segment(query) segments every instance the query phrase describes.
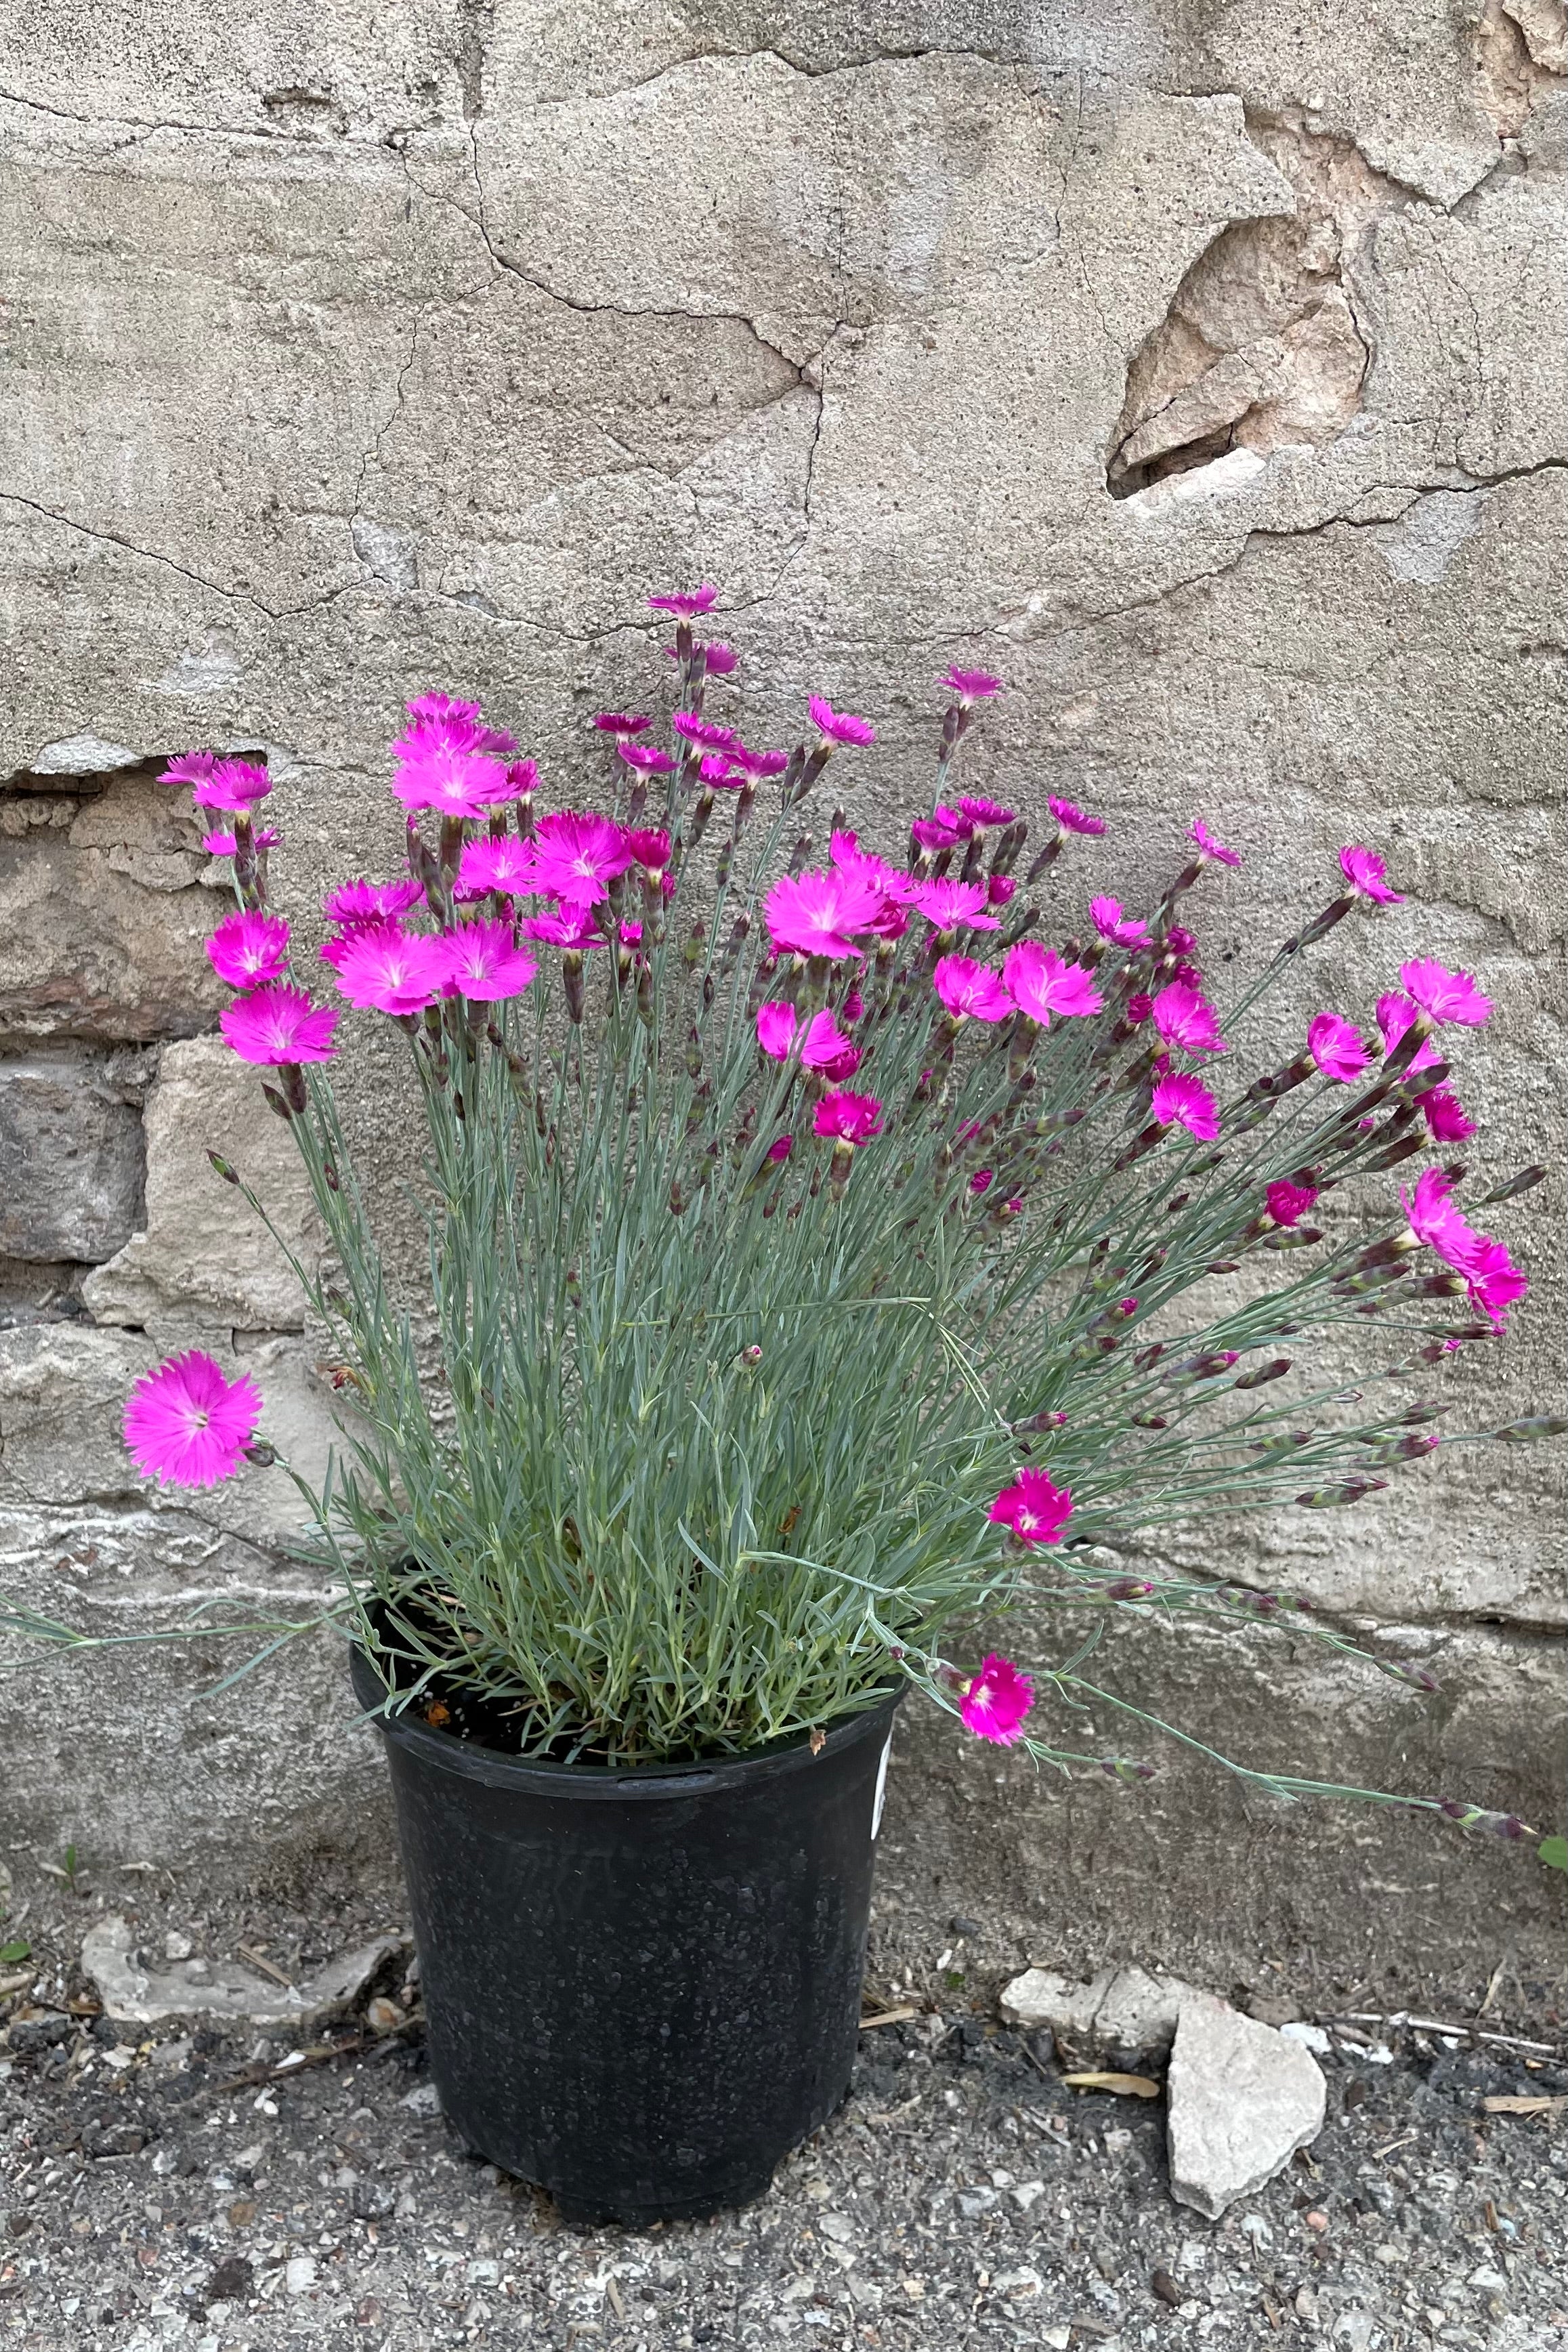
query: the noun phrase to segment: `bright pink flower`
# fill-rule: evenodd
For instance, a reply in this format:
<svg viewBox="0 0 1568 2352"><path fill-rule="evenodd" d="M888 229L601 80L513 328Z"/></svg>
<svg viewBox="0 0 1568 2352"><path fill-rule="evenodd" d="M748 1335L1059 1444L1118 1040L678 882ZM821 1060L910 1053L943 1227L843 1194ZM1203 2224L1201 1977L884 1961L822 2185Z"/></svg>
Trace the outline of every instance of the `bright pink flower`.
<svg viewBox="0 0 1568 2352"><path fill-rule="evenodd" d="M1338 853L1341 870L1354 893L1378 904L1390 905L1404 903L1402 896L1392 891L1386 881L1385 861L1382 856L1364 846L1347 845Z"/></svg>
<svg viewBox="0 0 1568 2352"><path fill-rule="evenodd" d="M618 756L639 775L668 774L674 772L676 763L672 756L657 747L626 742L617 742Z"/></svg>
<svg viewBox="0 0 1568 2352"><path fill-rule="evenodd" d="M699 773L703 782L711 787L716 786L729 790L739 790L747 780L745 772L731 761L727 753L714 753L703 756L699 764Z"/></svg>
<svg viewBox="0 0 1568 2352"><path fill-rule="evenodd" d="M459 899L469 900L494 892L510 896L539 893L546 887L539 881L532 845L509 834L495 838L485 836L464 843L455 893Z"/></svg>
<svg viewBox="0 0 1568 2352"><path fill-rule="evenodd" d="M1172 924L1165 933L1165 945L1177 955L1188 955L1196 950L1197 943L1196 936L1190 929L1179 925Z"/></svg>
<svg viewBox="0 0 1568 2352"><path fill-rule="evenodd" d="M193 805L237 814L248 814L273 788L266 768L240 759L227 759L217 761L193 787Z"/></svg>
<svg viewBox="0 0 1568 2352"><path fill-rule="evenodd" d="M263 1407L262 1395L248 1376L228 1382L214 1358L194 1348L164 1362L136 1383L127 1401L123 1419L124 1441L141 1474L175 1486L208 1488L236 1473L253 1439Z"/></svg>
<svg viewBox="0 0 1568 2352"><path fill-rule="evenodd" d="M857 1146L866 1144L882 1131L883 1104L873 1096L845 1091L826 1093L815 1108L814 1132L820 1137L835 1139Z"/></svg>
<svg viewBox="0 0 1568 2352"><path fill-rule="evenodd" d="M202 845L204 852L214 856L235 856L237 847L236 835L231 832L213 831L204 836ZM262 827L253 833L252 846L259 851L277 846L283 836L276 829Z"/></svg>
<svg viewBox="0 0 1568 2352"><path fill-rule="evenodd" d="M538 969L536 959L515 944L509 925L496 919L469 922L441 935L440 943L446 953L446 982L465 999L479 1002L497 1002L516 997L529 984Z"/></svg>
<svg viewBox="0 0 1568 2352"><path fill-rule="evenodd" d="M831 1013L823 1009L815 1015L808 1030L800 1059L805 1067L818 1072L832 1085L838 1085L853 1076L862 1058L862 1050L838 1028Z"/></svg>
<svg viewBox="0 0 1568 2352"><path fill-rule="evenodd" d="M1456 1094L1449 1088L1439 1087L1429 1089L1420 1098L1420 1104L1429 1137L1435 1141L1448 1142L1463 1140L1477 1131L1475 1123L1469 1119Z"/></svg>
<svg viewBox="0 0 1568 2352"><path fill-rule="evenodd" d="M446 990L449 960L443 940L434 937L405 934L391 925L366 929L348 938L336 960L337 984L350 1003L362 1009L373 1009L395 1015L413 1014L437 1000Z"/></svg>
<svg viewBox="0 0 1568 2352"><path fill-rule="evenodd" d="M1043 1470L1025 1467L1012 1486L999 1492L988 1515L990 1521L1009 1526L1018 1540L1029 1544L1053 1544L1060 1541L1072 1510L1071 1489L1058 1488Z"/></svg>
<svg viewBox="0 0 1568 2352"><path fill-rule="evenodd" d="M662 829L623 831L622 838L631 862L652 873L661 873L668 864L671 852L671 839L668 831Z"/></svg>
<svg viewBox="0 0 1568 2352"><path fill-rule="evenodd" d="M883 895L878 888L837 868L808 870L798 876L779 876L768 892L765 911L774 949L841 959L860 953L849 934L870 929L883 909Z"/></svg>
<svg viewBox="0 0 1568 2352"><path fill-rule="evenodd" d="M966 709L976 702L992 698L1002 689L1002 680L992 674L978 670L968 670L952 665L938 681L938 685L955 695Z"/></svg>
<svg viewBox="0 0 1568 2352"><path fill-rule="evenodd" d="M651 609L665 612L682 619L689 620L706 614L717 600L718 589L710 583L703 583L693 592L666 593L648 597L647 602Z"/></svg>
<svg viewBox="0 0 1568 2352"><path fill-rule="evenodd" d="M440 692L413 698L406 705L411 722L391 747L394 762L415 760L439 748L454 752L492 754L505 761L517 750L515 740L508 733L486 725L477 702L462 701Z"/></svg>
<svg viewBox="0 0 1568 2352"><path fill-rule="evenodd" d="M1276 1226L1293 1227L1319 1199L1319 1190L1311 1186L1302 1186L1281 1181L1269 1184L1265 1192L1268 1213Z"/></svg>
<svg viewBox="0 0 1568 2352"><path fill-rule="evenodd" d="M1033 1704L1033 1686L1030 1678L1000 1655L993 1652L985 1658L977 1674L968 1683L959 1702L959 1715L966 1727L978 1737L998 1745L1010 1746L1019 1737L1023 1721Z"/></svg>
<svg viewBox="0 0 1568 2352"><path fill-rule="evenodd" d="M1091 917L1096 929L1104 940L1122 945L1144 945L1148 940L1148 925L1146 919L1124 916L1120 902L1113 898L1099 896L1091 900Z"/></svg>
<svg viewBox="0 0 1568 2352"><path fill-rule="evenodd" d="M950 932L959 928L1000 929L999 919L988 911L988 894L984 884L944 879L922 883L910 892L911 903L940 932Z"/></svg>
<svg viewBox="0 0 1568 2352"><path fill-rule="evenodd" d="M677 710L672 714L670 724L673 730L685 743L709 751L727 751L733 743L735 730L709 720L698 714Z"/></svg>
<svg viewBox="0 0 1568 2352"><path fill-rule="evenodd" d="M319 959L335 971L339 969L350 946L357 940L382 930L399 938L403 935L402 924L394 919L382 923L362 923L342 929L322 943L319 950Z"/></svg>
<svg viewBox="0 0 1568 2352"><path fill-rule="evenodd" d="M982 1194L988 1190L994 1180L994 1171L988 1168L976 1172L969 1180L968 1188L971 1193L977 1196Z"/></svg>
<svg viewBox="0 0 1568 2352"><path fill-rule="evenodd" d="M1407 998L1396 992L1382 995L1376 1002L1375 1015L1383 1040L1385 1057L1393 1053L1416 1017L1416 1007ZM1407 1067L1412 1075L1435 1066L1445 1057L1430 1039L1424 1039Z"/></svg>
<svg viewBox="0 0 1568 2352"><path fill-rule="evenodd" d="M207 942L207 955L218 978L235 989L246 990L281 979L286 971L290 930L285 919L252 911L235 911L224 919Z"/></svg>
<svg viewBox="0 0 1568 2352"><path fill-rule="evenodd" d="M855 832L836 829L831 835L831 858L834 868L897 901L912 900L921 886L905 870L893 866L875 853L862 848Z"/></svg>
<svg viewBox="0 0 1568 2352"><path fill-rule="evenodd" d="M1103 1010L1103 1001L1094 985L1092 971L1081 964L1067 964L1055 952L1032 940L1023 940L1009 950L1003 964L1003 981L1019 1012L1040 1027L1047 1026L1053 1013L1070 1017L1086 1016Z"/></svg>
<svg viewBox="0 0 1568 2352"><path fill-rule="evenodd" d="M1480 993L1472 977L1462 971L1449 971L1442 965L1427 958L1406 961L1400 968L1400 978L1406 991L1429 1020L1439 1025L1481 1026L1487 1022L1492 1008L1490 1000Z"/></svg>
<svg viewBox="0 0 1568 2352"><path fill-rule="evenodd" d="M538 783L537 763L531 759L510 761L505 769L507 790L504 797L507 801L532 795Z"/></svg>
<svg viewBox="0 0 1568 2352"><path fill-rule="evenodd" d="M643 926L639 922L622 922L619 927L619 938L622 944L628 947L638 947L643 938Z"/></svg>
<svg viewBox="0 0 1568 2352"><path fill-rule="evenodd" d="M1016 822L1016 812L985 798L965 796L960 798L959 810L974 830L978 831L1005 828Z"/></svg>
<svg viewBox="0 0 1568 2352"><path fill-rule="evenodd" d="M323 1062L337 1052L331 1039L340 1015L336 1007L313 1007L307 991L282 983L272 983L236 998L221 1013L220 1027L226 1043L242 1058L253 1064L276 1066Z"/></svg>
<svg viewBox="0 0 1568 2352"><path fill-rule="evenodd" d="M1188 835L1203 859L1218 862L1233 867L1239 866L1241 862L1239 854L1221 845L1210 833L1202 820L1195 817Z"/></svg>
<svg viewBox="0 0 1568 2352"><path fill-rule="evenodd" d="M869 746L875 741L875 730L864 718L847 713L835 713L826 698L813 695L809 701L809 714L823 746Z"/></svg>
<svg viewBox="0 0 1568 2352"><path fill-rule="evenodd" d="M406 700L405 707L413 724L404 733L411 739L418 730L444 734L452 740L465 742L472 747L486 731L478 702L463 700L441 691L429 691Z"/></svg>
<svg viewBox="0 0 1568 2352"><path fill-rule="evenodd" d="M423 899L423 885L410 876L384 882L372 882L363 877L354 877L335 887L323 901L323 912L335 925L356 926L398 919Z"/></svg>
<svg viewBox="0 0 1568 2352"><path fill-rule="evenodd" d="M1479 1234L1473 1234L1460 1270L1466 1277L1469 1304L1486 1313L1496 1328L1504 1328L1508 1309L1526 1295L1530 1286L1524 1274L1512 1264L1505 1245L1490 1237Z"/></svg>
<svg viewBox="0 0 1568 2352"><path fill-rule="evenodd" d="M1309 1053L1319 1072L1330 1080L1348 1084L1368 1066L1372 1054L1354 1024L1333 1013L1323 1010L1310 1021L1307 1038Z"/></svg>
<svg viewBox="0 0 1568 2352"><path fill-rule="evenodd" d="M838 1027L831 1013L824 1009L812 1018L800 1058L805 1067L821 1072L834 1083L852 1076L862 1058L861 1051ZM788 1003L768 1002L758 1008L757 1033L760 1049L772 1059L786 1060L794 1044L798 1024L797 1008Z"/></svg>
<svg viewBox="0 0 1568 2352"><path fill-rule="evenodd" d="M172 757L157 776L157 782L172 786L200 783L210 775L216 762L216 755L209 750L193 750Z"/></svg>
<svg viewBox="0 0 1568 2352"><path fill-rule="evenodd" d="M705 673L709 677L722 677L733 673L737 666L737 657L731 647L722 641L710 641L703 646Z"/></svg>
<svg viewBox="0 0 1568 2352"><path fill-rule="evenodd" d="M988 877L987 886L988 903L993 907L1005 906L1010 902L1018 887L1015 878L1008 875L993 874Z"/></svg>
<svg viewBox="0 0 1568 2352"><path fill-rule="evenodd" d="M986 964L960 955L948 955L937 960L933 973L933 986L947 1013L958 1020L972 1018L994 1024L1009 1017L1015 1008L999 975Z"/></svg>
<svg viewBox="0 0 1568 2352"><path fill-rule="evenodd" d="M1478 1238L1450 1198L1451 1181L1440 1169L1427 1168L1422 1172L1411 1192L1400 1188L1399 1197L1412 1234L1419 1243L1430 1248L1450 1266L1464 1271L1468 1255Z"/></svg>
<svg viewBox="0 0 1568 2352"><path fill-rule="evenodd" d="M1179 961L1169 974L1172 980L1201 992L1203 985L1203 975L1197 966L1186 961Z"/></svg>
<svg viewBox="0 0 1568 2352"><path fill-rule="evenodd" d="M608 712L594 715L591 723L595 729L619 741L630 740L644 731L653 723L649 716Z"/></svg>
<svg viewBox="0 0 1568 2352"><path fill-rule="evenodd" d="M1198 992L1185 983L1173 982L1155 994L1152 1018L1164 1043L1187 1053L1218 1053L1228 1050L1218 1032L1216 1012Z"/></svg>
<svg viewBox="0 0 1568 2352"><path fill-rule="evenodd" d="M912 838L918 846L933 853L956 846L968 839L974 828L961 812L939 804L929 818L914 821L911 826Z"/></svg>
<svg viewBox="0 0 1568 2352"><path fill-rule="evenodd" d="M775 1139L768 1148L765 1156L768 1161L777 1164L789 1160L792 1148L792 1135L785 1134Z"/></svg>
<svg viewBox="0 0 1568 2352"><path fill-rule="evenodd" d="M1143 1024L1152 1017L1154 1006L1154 997L1145 992L1135 992L1127 998L1125 1008L1125 1017L1134 1026Z"/></svg>
<svg viewBox="0 0 1568 2352"><path fill-rule="evenodd" d="M472 818L512 797L506 767L487 753L448 741L440 734L426 736L417 729L403 740L408 749L399 756L391 788L394 795L410 813L429 809L447 817Z"/></svg>
<svg viewBox="0 0 1568 2352"><path fill-rule="evenodd" d="M1103 835L1106 828L1104 819L1087 813L1075 803L1063 798L1051 796L1047 804L1062 831L1086 835Z"/></svg>
<svg viewBox="0 0 1568 2352"><path fill-rule="evenodd" d="M608 882L625 871L632 861L620 827L612 821L594 814L580 814L568 811L547 815L540 820L532 845L536 890L544 895L591 907L608 897Z"/></svg>
<svg viewBox="0 0 1568 2352"><path fill-rule="evenodd" d="M565 901L557 912L527 918L518 927L526 936L569 950L590 950L605 945L604 934L598 928L588 907L580 901Z"/></svg>
<svg viewBox="0 0 1568 2352"><path fill-rule="evenodd" d="M1162 1129L1179 1124L1197 1139L1213 1141L1218 1135L1218 1111L1212 1096L1197 1078L1188 1074L1170 1073L1159 1078L1151 1091L1151 1117Z"/></svg>
<svg viewBox="0 0 1568 2352"><path fill-rule="evenodd" d="M730 745L728 755L732 764L738 768L753 782L761 782L783 773L789 765L789 755L782 750L752 751L737 740Z"/></svg>

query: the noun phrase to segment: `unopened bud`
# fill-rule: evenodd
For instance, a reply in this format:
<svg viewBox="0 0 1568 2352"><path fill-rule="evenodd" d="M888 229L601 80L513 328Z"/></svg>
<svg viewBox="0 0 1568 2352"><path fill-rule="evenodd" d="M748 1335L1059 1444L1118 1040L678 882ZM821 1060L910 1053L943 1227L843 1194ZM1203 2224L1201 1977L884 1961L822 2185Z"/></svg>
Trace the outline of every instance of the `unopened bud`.
<svg viewBox="0 0 1568 2352"><path fill-rule="evenodd" d="M1378 1660L1381 1669L1391 1678L1427 1694L1437 1693L1440 1686L1436 1677L1427 1670L1410 1661Z"/></svg>
<svg viewBox="0 0 1568 2352"><path fill-rule="evenodd" d="M1466 1801L1448 1800L1438 1801L1436 1811L1467 1830L1476 1830L1514 1843L1535 1834L1518 1816L1482 1809Z"/></svg>
<svg viewBox="0 0 1568 2352"><path fill-rule="evenodd" d="M760 1345L754 1343L740 1350L739 1360L749 1368L753 1368L762 1360L763 1351Z"/></svg>
<svg viewBox="0 0 1568 2352"><path fill-rule="evenodd" d="M1490 1433L1495 1439L1512 1444L1526 1444L1568 1433L1568 1418L1558 1416L1535 1416L1504 1425Z"/></svg>
<svg viewBox="0 0 1568 2352"><path fill-rule="evenodd" d="M1152 1780L1155 1775L1155 1768L1145 1762L1113 1756L1099 1759L1101 1770L1108 1776L1129 1785Z"/></svg>
<svg viewBox="0 0 1568 2352"><path fill-rule="evenodd" d="M1291 1367L1291 1359L1278 1359L1237 1380L1234 1384L1236 1391L1247 1391L1259 1388L1286 1374Z"/></svg>
<svg viewBox="0 0 1568 2352"><path fill-rule="evenodd" d="M1126 1578L1111 1582L1104 1588L1107 1598L1115 1601L1132 1601L1145 1598L1155 1591L1155 1583L1145 1579Z"/></svg>
<svg viewBox="0 0 1568 2352"><path fill-rule="evenodd" d="M1326 1487L1301 1492L1294 1499L1301 1506L1316 1508L1328 1507L1356 1503L1371 1494L1385 1489L1388 1482L1381 1479L1354 1477Z"/></svg>
<svg viewBox="0 0 1568 2352"><path fill-rule="evenodd" d="M237 1187L240 1181L238 1175L230 1163L215 1151L209 1150L207 1154L208 1160L215 1173L227 1183Z"/></svg>
<svg viewBox="0 0 1568 2352"><path fill-rule="evenodd" d="M264 1468L273 1466L277 1459L277 1450L269 1444L259 1440L252 1443L244 1449L245 1459L255 1466Z"/></svg>
<svg viewBox="0 0 1568 2352"><path fill-rule="evenodd" d="M1543 1166L1537 1164L1526 1168L1502 1185L1486 1196L1481 1205L1486 1206L1497 1204L1519 1196L1543 1181L1547 1171Z"/></svg>

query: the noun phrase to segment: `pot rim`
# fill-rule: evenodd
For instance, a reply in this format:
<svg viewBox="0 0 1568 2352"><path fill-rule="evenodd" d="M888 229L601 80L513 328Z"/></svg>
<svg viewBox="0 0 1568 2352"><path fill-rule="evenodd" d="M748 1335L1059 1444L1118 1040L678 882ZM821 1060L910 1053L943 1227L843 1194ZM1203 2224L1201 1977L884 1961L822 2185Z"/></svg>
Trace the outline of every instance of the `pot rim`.
<svg viewBox="0 0 1568 2352"><path fill-rule="evenodd" d="M482 1785L536 1795L620 1801L656 1801L691 1797L779 1779L841 1754L872 1736L886 1737L907 1688L906 1683L868 1706L840 1717L825 1727L822 1744L813 1754L809 1737L737 1755L716 1755L710 1760L622 1768L555 1763L516 1757L455 1737L406 1715L379 1714L373 1717L388 1744L394 1742L426 1766ZM355 1696L369 1719L386 1696L386 1684L362 1645L357 1641L350 1645L350 1676Z"/></svg>

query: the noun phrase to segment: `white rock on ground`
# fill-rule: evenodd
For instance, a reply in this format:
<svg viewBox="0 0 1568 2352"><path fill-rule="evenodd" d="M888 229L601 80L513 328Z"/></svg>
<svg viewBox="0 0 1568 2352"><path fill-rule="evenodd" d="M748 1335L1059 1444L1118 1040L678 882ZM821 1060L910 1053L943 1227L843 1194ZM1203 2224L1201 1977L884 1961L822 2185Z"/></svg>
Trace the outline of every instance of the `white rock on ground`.
<svg viewBox="0 0 1568 2352"><path fill-rule="evenodd" d="M1010 1981L1002 1990L999 2005L1004 2021L1027 2028L1048 2027L1070 2044L1100 2050L1139 2051L1163 2057L1171 2048L1183 2000L1191 1990L1180 1981L1130 1966L1099 1972L1088 1984L1076 1983L1052 1971L1032 1967Z"/></svg>
<svg viewBox="0 0 1568 2352"><path fill-rule="evenodd" d="M298 1987L277 1986L235 1963L183 1958L154 1972L133 1949L131 1927L122 1916L112 1915L92 1927L82 1941L81 1966L97 1985L106 2017L119 2023L154 2024L171 2018L205 2018L266 2027L310 2025L340 2013L354 2001L384 1961L402 1948L396 1938L383 1936L335 1959Z"/></svg>
<svg viewBox="0 0 1568 2352"><path fill-rule="evenodd" d="M1280 2172L1296 2150L1311 2143L1324 2124L1325 2077L1308 2049L1211 1996L1189 1990L1182 2003L1167 2081L1167 2125L1171 2188L1175 2200L1217 2220L1232 2202L1255 2191Z"/></svg>

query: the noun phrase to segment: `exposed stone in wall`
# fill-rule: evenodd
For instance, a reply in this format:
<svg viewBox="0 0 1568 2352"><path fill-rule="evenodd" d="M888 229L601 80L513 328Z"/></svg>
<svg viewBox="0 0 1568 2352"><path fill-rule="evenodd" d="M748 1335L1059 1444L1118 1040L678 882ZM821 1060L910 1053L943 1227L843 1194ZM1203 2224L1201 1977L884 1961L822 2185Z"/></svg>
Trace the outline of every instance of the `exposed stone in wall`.
<svg viewBox="0 0 1568 2352"><path fill-rule="evenodd" d="M141 1213L144 1169L139 1087L115 1086L110 1057L79 1058L58 1053L0 1059L0 1256L41 1263L68 1260L99 1264L128 1241Z"/></svg>
<svg viewBox="0 0 1568 2352"><path fill-rule="evenodd" d="M1562 0L1485 0L1477 33L1477 90L1481 105L1504 140L1518 139L1542 100L1563 89L1568 71L1568 9Z"/></svg>
<svg viewBox="0 0 1568 2352"><path fill-rule="evenodd" d="M256 1074L218 1039L194 1039L165 1046L145 1112L147 1158L146 1226L83 1284L84 1303L98 1321L144 1328L164 1348L240 1328L273 1332L303 1328L307 1300L283 1249L231 1185L214 1173L207 1153L217 1149L265 1201L280 1235L308 1264L319 1248L307 1181L287 1127L267 1107Z"/></svg>
<svg viewBox="0 0 1568 2352"><path fill-rule="evenodd" d="M1406 201L1403 191L1375 173L1345 141L1307 130L1299 116L1294 121L1252 121L1249 133L1293 189L1295 210L1288 216L1239 222L1224 230L1184 278L1166 317L1131 362L1107 479L1114 495L1128 496L1171 473L1207 464L1235 447L1266 454L1291 444L1317 447L1341 435L1359 408L1371 351L1354 306L1358 267L1376 219Z"/></svg>
<svg viewBox="0 0 1568 2352"><path fill-rule="evenodd" d="M187 800L154 784L150 767L138 766L107 782L71 778L74 790L37 789L30 773L16 778L0 796L0 1050L38 1039L147 1040L191 1034L214 1024L225 996L201 953L212 902L196 886L211 867Z"/></svg>

